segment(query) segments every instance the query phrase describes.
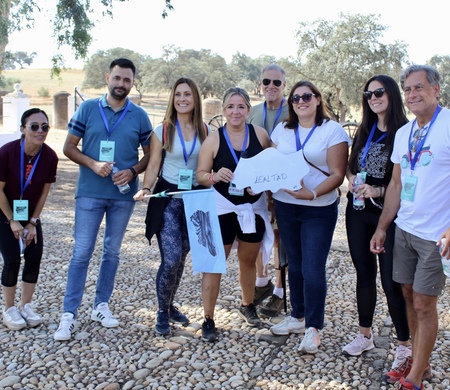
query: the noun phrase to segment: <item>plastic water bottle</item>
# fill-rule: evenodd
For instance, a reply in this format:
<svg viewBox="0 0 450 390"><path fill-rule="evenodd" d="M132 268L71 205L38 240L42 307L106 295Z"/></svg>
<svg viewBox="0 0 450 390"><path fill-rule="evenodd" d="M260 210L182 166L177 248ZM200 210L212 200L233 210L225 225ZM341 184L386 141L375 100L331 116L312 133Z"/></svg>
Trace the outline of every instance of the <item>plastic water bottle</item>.
<svg viewBox="0 0 450 390"><path fill-rule="evenodd" d="M363 210L365 207L365 200L364 196L357 197L356 195L356 191L359 186L365 183L364 180L363 176L361 173L357 173L356 178L355 176L353 187L354 185L353 200L353 208L356 210Z"/></svg>
<svg viewBox="0 0 450 390"><path fill-rule="evenodd" d="M444 237L441 241L441 245L440 246L439 251L442 257L441 258L443 269L444 274L448 277L450 277L450 260L446 258L447 257L442 254L446 241L446 240Z"/></svg>
<svg viewBox="0 0 450 390"><path fill-rule="evenodd" d="M130 191L130 187L128 183L122 186L120 185L117 185L118 188L120 193L123 194L125 194L129 192ZM116 166L111 164L112 169L111 176L112 178L117 172L121 171Z"/></svg>

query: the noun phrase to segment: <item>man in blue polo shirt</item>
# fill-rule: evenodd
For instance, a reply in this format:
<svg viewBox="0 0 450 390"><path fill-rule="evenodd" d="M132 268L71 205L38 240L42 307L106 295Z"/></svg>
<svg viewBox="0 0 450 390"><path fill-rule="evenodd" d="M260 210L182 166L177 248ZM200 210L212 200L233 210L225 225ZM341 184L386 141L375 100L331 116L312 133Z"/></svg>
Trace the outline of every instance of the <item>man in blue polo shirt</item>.
<svg viewBox="0 0 450 390"><path fill-rule="evenodd" d="M121 244L134 207L133 195L137 192L139 183L137 175L146 169L149 156L149 138L152 128L147 113L140 107L131 102L127 97L134 83L135 67L130 60L121 58L113 61L106 77L108 92L100 98L91 99L83 103L76 112L69 123L69 130L63 151L68 158L79 165L79 176L76 193L73 257L69 266L63 313L58 330L54 334L54 340L69 340L76 327L76 319L84 291L89 263L93 253L100 224L106 214L106 219L103 243L103 253L97 281L96 291L91 318L106 327L115 327L119 324L109 309L108 303L113 291L115 278L118 269ZM128 185L132 188L129 192L119 191L119 187ZM139 148L141 144L144 155L139 161ZM111 177L113 167L117 167L119 171ZM82 139L82 147L78 146Z"/></svg>

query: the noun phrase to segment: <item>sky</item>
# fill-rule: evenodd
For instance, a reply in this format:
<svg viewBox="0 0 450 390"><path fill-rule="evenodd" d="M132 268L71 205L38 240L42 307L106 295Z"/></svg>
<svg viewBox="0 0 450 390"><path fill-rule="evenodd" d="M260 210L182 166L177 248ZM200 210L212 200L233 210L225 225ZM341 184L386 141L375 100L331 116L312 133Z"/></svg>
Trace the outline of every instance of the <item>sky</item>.
<svg viewBox="0 0 450 390"><path fill-rule="evenodd" d="M450 55L450 45L446 44L448 16L437 3L442 3L438 0L435 6L419 7L397 0L379 0L375 2L356 0L327 0L302 2L298 0L172 0L173 9L165 20L161 16L165 0L129 0L124 3L114 2L113 19L106 17L97 22L93 32L94 41L89 50L91 55L100 50L122 47L156 58L160 56L164 45L173 45L182 49L209 49L214 53L222 55L229 64L233 54L239 52L253 58L263 55L272 55L278 58L291 56L296 58L297 44L295 34L301 21L311 22L318 19L337 20L340 13L379 14L379 23L389 28L382 37L385 44L401 41L407 44L410 61L414 63L423 63L435 54ZM46 0L41 12L36 17L35 28L30 31L23 30L12 35L6 50L13 51L37 52L32 68L51 68L51 56L58 52L52 36L52 11L57 0ZM67 68L83 68L83 62L75 60L73 53L67 48L59 51L65 56ZM90 3L99 3L94 0Z"/></svg>

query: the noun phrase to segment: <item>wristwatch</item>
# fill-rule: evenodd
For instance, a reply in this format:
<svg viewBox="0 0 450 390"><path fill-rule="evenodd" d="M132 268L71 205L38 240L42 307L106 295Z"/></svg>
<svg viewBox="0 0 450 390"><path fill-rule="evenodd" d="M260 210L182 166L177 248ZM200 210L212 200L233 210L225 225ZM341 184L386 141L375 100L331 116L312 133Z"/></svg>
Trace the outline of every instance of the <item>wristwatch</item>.
<svg viewBox="0 0 450 390"><path fill-rule="evenodd" d="M31 224L35 226L41 225L40 224L40 219L38 218L31 218L29 222Z"/></svg>

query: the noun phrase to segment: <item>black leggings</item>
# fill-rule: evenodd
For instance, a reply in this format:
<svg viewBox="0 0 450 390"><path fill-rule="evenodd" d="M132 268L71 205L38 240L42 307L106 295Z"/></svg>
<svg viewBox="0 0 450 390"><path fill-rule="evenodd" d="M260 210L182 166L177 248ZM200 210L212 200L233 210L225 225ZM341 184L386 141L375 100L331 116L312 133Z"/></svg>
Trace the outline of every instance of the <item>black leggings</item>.
<svg viewBox="0 0 450 390"><path fill-rule="evenodd" d="M6 224L4 219L0 218L0 252L3 258L4 264L2 272L1 281L2 285L6 287L15 287L17 284L21 261L20 250L18 241L11 230L10 225ZM36 228L37 234L37 244L34 243L34 239L26 248L24 254L24 265L22 275L22 282L37 284L43 250L43 239L42 228L39 224Z"/></svg>
<svg viewBox="0 0 450 390"><path fill-rule="evenodd" d="M376 283L377 273L377 257L370 250L370 241L376 229L380 214L365 210L354 210L352 202L348 202L346 212L346 229L351 258L356 269L357 279L356 293L359 318L359 326L368 328L372 326L377 297L377 287ZM400 284L394 282L392 278L393 266L393 251L395 231L395 226L393 222L386 232L386 240L384 245L386 252L378 255L381 283L386 296L389 312L396 330L398 341L408 341L410 334L407 319L405 302Z"/></svg>

